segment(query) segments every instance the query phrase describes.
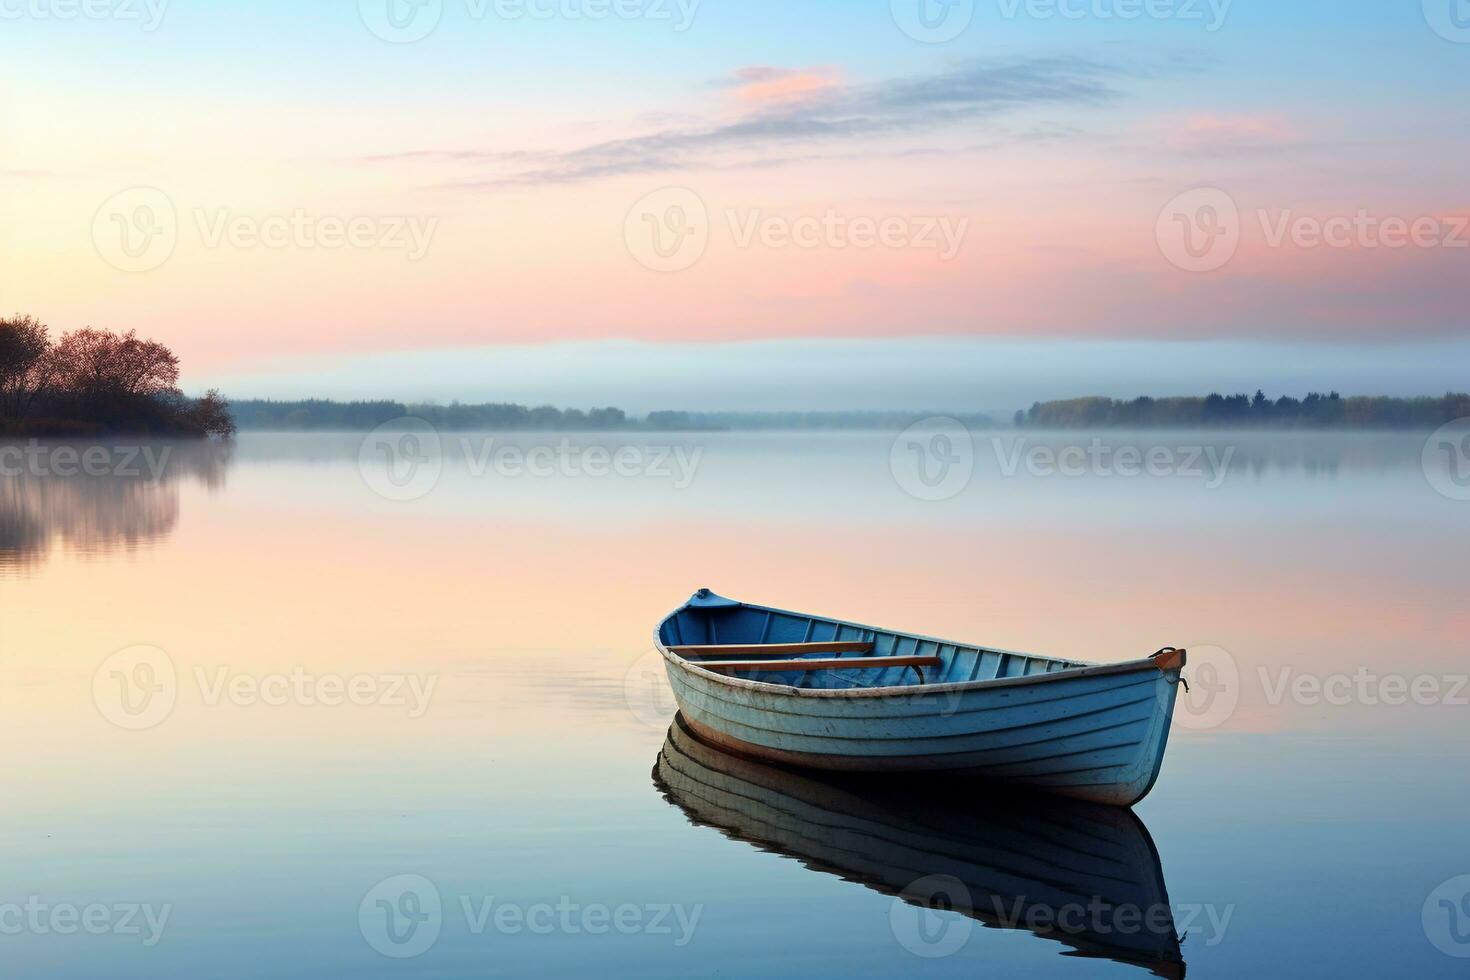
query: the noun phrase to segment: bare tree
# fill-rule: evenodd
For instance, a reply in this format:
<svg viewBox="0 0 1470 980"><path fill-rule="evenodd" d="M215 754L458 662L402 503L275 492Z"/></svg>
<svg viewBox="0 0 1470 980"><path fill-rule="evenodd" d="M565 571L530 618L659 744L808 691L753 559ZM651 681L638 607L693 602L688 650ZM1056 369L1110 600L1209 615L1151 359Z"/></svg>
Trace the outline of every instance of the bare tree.
<svg viewBox="0 0 1470 980"><path fill-rule="evenodd" d="M140 396L164 395L175 390L179 376L178 357L158 342L138 339L134 330L122 335L86 327L64 335L54 350L56 385L85 399L111 395Z"/></svg>
<svg viewBox="0 0 1470 980"><path fill-rule="evenodd" d="M216 389L210 389L203 397L194 402L191 412L194 422L205 435L217 435L225 439L231 439L236 434L236 425L227 402Z"/></svg>
<svg viewBox="0 0 1470 980"><path fill-rule="evenodd" d="M50 357L51 347L48 328L34 317L18 315L12 319L0 320L0 418L19 418L25 415L37 392L48 384L53 364Z"/></svg>
<svg viewBox="0 0 1470 980"><path fill-rule="evenodd" d="M176 390L180 374L178 357L170 349L155 341L137 339L135 332L131 331L122 337L118 345L117 377L122 391L130 395L158 395Z"/></svg>

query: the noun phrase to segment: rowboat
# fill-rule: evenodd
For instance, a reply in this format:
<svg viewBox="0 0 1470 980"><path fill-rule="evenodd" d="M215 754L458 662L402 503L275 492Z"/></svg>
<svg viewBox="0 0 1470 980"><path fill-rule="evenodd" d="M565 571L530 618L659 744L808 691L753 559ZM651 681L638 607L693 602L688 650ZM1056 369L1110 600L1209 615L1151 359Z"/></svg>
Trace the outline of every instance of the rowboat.
<svg viewBox="0 0 1470 980"><path fill-rule="evenodd" d="M775 763L823 770L888 772L957 771L1100 803L1131 806L1149 793L1159 775L1186 652L1170 647L1142 659L1102 666L1000 650L866 626L732 600L705 590L701 590L661 622L655 634L675 700L691 731L709 743Z"/></svg>
<svg viewBox="0 0 1470 980"><path fill-rule="evenodd" d="M995 927L1022 930L1067 946L1069 955L1104 958L1144 968L1164 978L1183 978L1185 966L1157 849L1142 822L1130 810L1022 792L998 801L985 785L957 776L937 786L912 787L905 779L862 774L801 772L734 755L696 739L681 714L669 730L653 772L654 785L696 825L715 828L728 837L798 861L814 871L835 875L918 907L943 908ZM904 930L908 920L891 915L895 938L923 954L937 955L947 931L934 927Z"/></svg>

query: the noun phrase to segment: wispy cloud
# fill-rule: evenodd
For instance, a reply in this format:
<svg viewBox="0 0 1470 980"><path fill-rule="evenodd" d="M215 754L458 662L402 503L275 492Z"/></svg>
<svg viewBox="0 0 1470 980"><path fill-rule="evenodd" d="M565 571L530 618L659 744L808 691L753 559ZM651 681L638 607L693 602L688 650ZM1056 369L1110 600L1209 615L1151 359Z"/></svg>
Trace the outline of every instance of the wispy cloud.
<svg viewBox="0 0 1470 980"><path fill-rule="evenodd" d="M1173 123L1170 128L1169 141L1172 149L1188 153L1209 153L1234 152L1280 148L1299 142L1302 137L1281 114L1227 114L1201 113Z"/></svg>
<svg viewBox="0 0 1470 980"><path fill-rule="evenodd" d="M1034 107L1097 105L1120 97L1119 83L1140 74L1121 65L1082 57L1049 57L1018 60L965 62L941 72L862 85L846 85L835 71L752 66L721 80L747 110L735 118L667 126L646 133L554 151L419 151L364 158L357 162L375 164L412 161L470 165L494 171L447 183L447 187L493 189L574 183L615 176L682 169L764 165L816 152L821 146L869 137L920 134Z"/></svg>
<svg viewBox="0 0 1470 980"><path fill-rule="evenodd" d="M810 102L830 97L842 84L841 74L833 68L789 69L760 65L739 69L722 82L737 101L752 105L780 105L798 102Z"/></svg>

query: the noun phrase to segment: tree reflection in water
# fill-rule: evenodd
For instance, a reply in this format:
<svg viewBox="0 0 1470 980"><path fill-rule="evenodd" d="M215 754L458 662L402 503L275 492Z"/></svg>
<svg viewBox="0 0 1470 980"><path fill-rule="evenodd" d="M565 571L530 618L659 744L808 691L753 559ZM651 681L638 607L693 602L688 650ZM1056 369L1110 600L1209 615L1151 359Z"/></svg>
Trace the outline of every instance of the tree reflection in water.
<svg viewBox="0 0 1470 980"><path fill-rule="evenodd" d="M62 445L74 449L79 457L98 444L45 443L41 451L46 461L37 467L13 449L0 469L0 575L24 572L42 564L57 546L85 558L144 549L170 534L178 524L180 484L190 480L212 491L222 488L233 445L212 440L183 442L109 443L102 445L110 462L104 475L97 468L88 473L78 465L54 466L54 450ZM34 444L10 444L35 455Z"/></svg>

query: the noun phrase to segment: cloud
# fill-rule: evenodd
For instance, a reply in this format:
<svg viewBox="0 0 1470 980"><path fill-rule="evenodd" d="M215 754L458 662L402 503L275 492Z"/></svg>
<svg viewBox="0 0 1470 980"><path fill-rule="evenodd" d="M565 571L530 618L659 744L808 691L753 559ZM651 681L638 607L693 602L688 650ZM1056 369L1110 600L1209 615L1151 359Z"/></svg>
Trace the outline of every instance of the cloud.
<svg viewBox="0 0 1470 980"><path fill-rule="evenodd" d="M1277 114L1220 114L1202 113L1166 124L1168 143L1173 150L1188 153L1218 153L1276 149L1297 143L1301 138L1284 116Z"/></svg>
<svg viewBox="0 0 1470 980"><path fill-rule="evenodd" d="M749 66L736 71L723 83L737 101L752 105L767 105L809 101L829 96L842 85L841 75L833 68L819 68L796 70L767 66Z"/></svg>
<svg viewBox="0 0 1470 980"><path fill-rule="evenodd" d="M641 134L555 151L418 151L359 159L359 163L376 164L414 160L485 167L493 172L444 184L454 188L494 189L576 183L614 176L682 169L765 165L777 160L803 157L835 143L873 137L919 134L1031 108L1093 106L1119 98L1118 84L1137 74L1116 64L1080 57L1050 57L1003 61L969 61L940 72L861 85L845 85L834 71L753 66L742 69L720 82L746 110L734 119L670 125Z"/></svg>

